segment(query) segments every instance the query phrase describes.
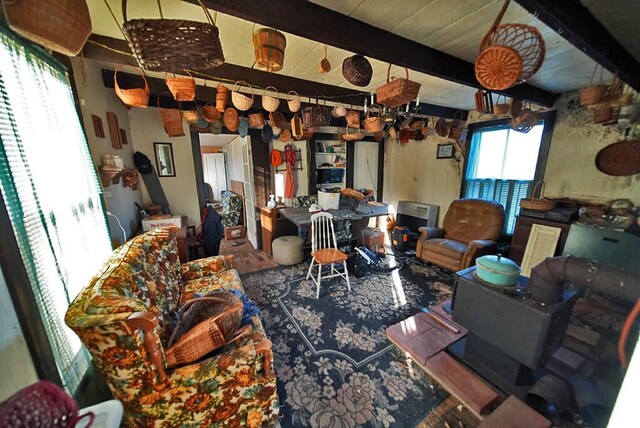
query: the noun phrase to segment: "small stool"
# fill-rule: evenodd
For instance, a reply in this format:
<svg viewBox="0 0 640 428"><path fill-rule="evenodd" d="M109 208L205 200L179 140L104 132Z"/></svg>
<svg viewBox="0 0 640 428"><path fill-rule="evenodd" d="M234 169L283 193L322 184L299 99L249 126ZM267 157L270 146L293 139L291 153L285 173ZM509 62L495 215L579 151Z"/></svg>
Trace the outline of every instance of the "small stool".
<svg viewBox="0 0 640 428"><path fill-rule="evenodd" d="M301 263L304 261L304 256L302 247L304 243L304 239L298 236L283 236L276 239L272 242L272 246L273 258L275 262L281 265L293 265Z"/></svg>

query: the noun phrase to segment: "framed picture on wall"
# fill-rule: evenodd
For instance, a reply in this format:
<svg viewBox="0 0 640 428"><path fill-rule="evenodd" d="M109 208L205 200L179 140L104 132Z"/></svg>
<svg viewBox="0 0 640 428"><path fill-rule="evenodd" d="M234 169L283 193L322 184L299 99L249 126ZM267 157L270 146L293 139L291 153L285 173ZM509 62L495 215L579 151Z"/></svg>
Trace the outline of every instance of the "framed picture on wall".
<svg viewBox="0 0 640 428"><path fill-rule="evenodd" d="M438 144L437 147L436 158L439 159L445 159L454 158L454 145L450 143L448 144Z"/></svg>
<svg viewBox="0 0 640 428"><path fill-rule="evenodd" d="M154 142L154 148L156 163L156 170L159 177L176 177L174 158L173 159L172 143L166 143Z"/></svg>

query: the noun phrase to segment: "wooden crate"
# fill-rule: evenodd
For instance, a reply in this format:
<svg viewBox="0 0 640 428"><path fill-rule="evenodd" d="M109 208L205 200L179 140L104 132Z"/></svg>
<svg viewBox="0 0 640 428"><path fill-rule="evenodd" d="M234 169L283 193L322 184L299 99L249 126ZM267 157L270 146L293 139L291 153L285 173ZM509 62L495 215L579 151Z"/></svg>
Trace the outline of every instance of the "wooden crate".
<svg viewBox="0 0 640 428"><path fill-rule="evenodd" d="M247 231L246 226L242 225L237 225L239 226L233 226L225 228L224 234L226 240L230 240L237 239L246 238L246 233Z"/></svg>

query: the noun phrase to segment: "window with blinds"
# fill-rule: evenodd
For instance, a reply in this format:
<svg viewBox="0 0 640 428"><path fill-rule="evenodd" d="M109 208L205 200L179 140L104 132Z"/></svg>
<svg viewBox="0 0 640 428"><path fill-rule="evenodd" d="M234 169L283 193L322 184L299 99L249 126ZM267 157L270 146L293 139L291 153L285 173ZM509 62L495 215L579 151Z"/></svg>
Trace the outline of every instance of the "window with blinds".
<svg viewBox="0 0 640 428"><path fill-rule="evenodd" d="M59 64L38 49L25 44L5 28L0 25L0 189L33 291L40 315L53 351L60 376L69 391L74 391L86 369L88 360L77 336L64 324L64 315L69 304L98 270L111 251L100 187L74 103L65 71Z"/></svg>
<svg viewBox="0 0 640 428"><path fill-rule="evenodd" d="M516 217L519 213L519 203L520 199L527 197L536 169L544 125L540 123L527 133L516 132L506 126L474 131L472 138L464 184L464 197L486 199L501 203L505 209L506 218L503 233L509 235L514 231Z"/></svg>

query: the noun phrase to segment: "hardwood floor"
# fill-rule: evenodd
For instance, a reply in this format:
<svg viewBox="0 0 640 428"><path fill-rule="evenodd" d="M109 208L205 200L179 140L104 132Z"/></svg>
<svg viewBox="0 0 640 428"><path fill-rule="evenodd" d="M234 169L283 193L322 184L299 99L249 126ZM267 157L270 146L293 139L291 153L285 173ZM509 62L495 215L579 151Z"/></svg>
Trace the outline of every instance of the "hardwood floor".
<svg viewBox="0 0 640 428"><path fill-rule="evenodd" d="M274 267L279 266L268 254L260 250L256 250L248 240L243 238L235 240L221 240L220 255L234 255L233 262L234 267L241 275Z"/></svg>

